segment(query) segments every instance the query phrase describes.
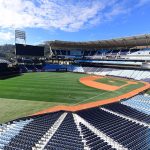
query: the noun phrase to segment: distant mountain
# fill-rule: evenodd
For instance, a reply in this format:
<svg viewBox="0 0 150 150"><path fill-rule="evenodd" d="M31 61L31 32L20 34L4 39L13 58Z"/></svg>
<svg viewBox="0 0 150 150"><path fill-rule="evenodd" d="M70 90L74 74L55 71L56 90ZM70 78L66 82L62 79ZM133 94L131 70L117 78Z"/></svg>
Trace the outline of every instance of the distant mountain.
<svg viewBox="0 0 150 150"><path fill-rule="evenodd" d="M8 60L11 60L9 59L15 57L15 45L10 44L6 44L4 45L0 45L0 58L4 58Z"/></svg>

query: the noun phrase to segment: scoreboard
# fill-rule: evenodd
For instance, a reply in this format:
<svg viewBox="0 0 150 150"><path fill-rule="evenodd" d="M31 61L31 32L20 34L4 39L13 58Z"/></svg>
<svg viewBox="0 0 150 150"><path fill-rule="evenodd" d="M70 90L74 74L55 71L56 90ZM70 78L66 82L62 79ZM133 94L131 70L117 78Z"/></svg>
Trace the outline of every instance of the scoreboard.
<svg viewBox="0 0 150 150"><path fill-rule="evenodd" d="M36 46L28 45L20 44L16 44L16 55L25 56L40 56L38 57L42 56L40 57L44 56L44 47L42 46Z"/></svg>

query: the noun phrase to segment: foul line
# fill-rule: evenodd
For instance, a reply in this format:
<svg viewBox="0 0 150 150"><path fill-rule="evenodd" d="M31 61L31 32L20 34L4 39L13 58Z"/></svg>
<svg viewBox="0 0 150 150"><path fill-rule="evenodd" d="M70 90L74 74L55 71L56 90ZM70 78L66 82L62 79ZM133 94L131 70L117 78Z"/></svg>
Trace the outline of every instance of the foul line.
<svg viewBox="0 0 150 150"><path fill-rule="evenodd" d="M75 103L74 105L80 104L87 101L99 96L110 92L107 92L109 91L105 92L104 92L97 95L84 100L80 102Z"/></svg>

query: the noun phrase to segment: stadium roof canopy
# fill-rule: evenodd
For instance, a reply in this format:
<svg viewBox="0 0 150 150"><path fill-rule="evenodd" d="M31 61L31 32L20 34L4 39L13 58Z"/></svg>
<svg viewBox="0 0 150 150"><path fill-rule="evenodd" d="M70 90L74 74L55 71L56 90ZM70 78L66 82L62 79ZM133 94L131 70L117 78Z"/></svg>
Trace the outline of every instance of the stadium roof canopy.
<svg viewBox="0 0 150 150"><path fill-rule="evenodd" d="M97 49L113 49L126 48L130 48L140 46L149 46L150 44L150 34L147 34L143 35L135 36L120 38L105 40L90 41L86 42L81 42L65 41L61 41L57 40L53 41L48 41L45 43L49 45L53 48L51 49L56 49L60 48L65 49L75 49L73 48L80 49L88 49L92 50Z"/></svg>

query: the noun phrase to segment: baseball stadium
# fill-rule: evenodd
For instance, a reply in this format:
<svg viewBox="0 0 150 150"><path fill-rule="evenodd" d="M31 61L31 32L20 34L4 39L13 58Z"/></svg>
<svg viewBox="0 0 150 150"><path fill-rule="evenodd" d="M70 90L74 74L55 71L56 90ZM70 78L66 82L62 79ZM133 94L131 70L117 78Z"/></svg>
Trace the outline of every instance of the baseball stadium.
<svg viewBox="0 0 150 150"><path fill-rule="evenodd" d="M0 150L150 150L150 0L0 0Z"/></svg>
<svg viewBox="0 0 150 150"><path fill-rule="evenodd" d="M16 61L12 62L4 59L0 59L0 113L0 149L9 150L82 150L135 150L150 150L150 70L150 34L136 36L126 37L115 39L82 42L64 41L48 41L43 44L35 46L15 43L15 49ZM16 30L16 38L20 38L20 35L24 36L24 32ZM45 56L45 47L49 47L49 52L48 57Z"/></svg>

